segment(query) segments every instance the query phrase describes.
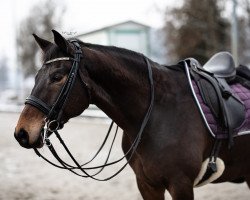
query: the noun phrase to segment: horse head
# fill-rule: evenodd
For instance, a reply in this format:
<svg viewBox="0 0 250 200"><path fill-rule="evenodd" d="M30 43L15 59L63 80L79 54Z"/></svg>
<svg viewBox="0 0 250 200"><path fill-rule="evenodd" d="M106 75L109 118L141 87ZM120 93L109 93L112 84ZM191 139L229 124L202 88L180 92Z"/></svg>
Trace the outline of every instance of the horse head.
<svg viewBox="0 0 250 200"><path fill-rule="evenodd" d="M43 65L39 70L35 77L35 84L31 92L31 96L37 100L39 105L46 105L49 109L53 107L58 99L63 88L68 79L74 60L74 56L76 52L75 46L57 32L53 30L55 44L41 38L34 34L33 35L37 43L43 52ZM44 127L48 118L48 114L42 109L38 109L42 106L34 106L34 104L26 103L16 126L14 135L20 145L26 148L37 148L43 146L43 135ZM88 78L84 69L82 69L77 71L76 77L72 86L66 98L68 98L61 107L60 114L60 125L61 127L71 118L81 114L89 105L89 93L86 82ZM86 80L81 80L86 76ZM80 60L78 64L80 65ZM69 59L62 59L67 58Z"/></svg>

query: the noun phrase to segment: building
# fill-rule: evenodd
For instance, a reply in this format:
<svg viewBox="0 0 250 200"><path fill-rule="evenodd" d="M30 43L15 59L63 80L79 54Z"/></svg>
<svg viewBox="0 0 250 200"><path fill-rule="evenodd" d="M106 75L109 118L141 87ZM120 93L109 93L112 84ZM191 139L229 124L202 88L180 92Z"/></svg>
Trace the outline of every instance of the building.
<svg viewBox="0 0 250 200"><path fill-rule="evenodd" d="M134 21L126 21L124 22L105 27L75 36L84 42L103 45L120 47L132 50L138 52L142 53L155 61L160 62L160 63L164 60L161 53L157 54L154 48L160 49L164 49L159 47L160 42L152 41L155 35L155 30L148 26ZM157 47L155 46L157 43Z"/></svg>

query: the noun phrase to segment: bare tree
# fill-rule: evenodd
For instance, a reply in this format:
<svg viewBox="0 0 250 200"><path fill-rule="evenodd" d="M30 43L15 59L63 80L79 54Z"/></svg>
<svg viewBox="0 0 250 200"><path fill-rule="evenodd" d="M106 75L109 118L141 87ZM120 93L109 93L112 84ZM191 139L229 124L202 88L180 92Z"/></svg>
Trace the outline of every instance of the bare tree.
<svg viewBox="0 0 250 200"><path fill-rule="evenodd" d="M7 65L7 58L5 56L1 56L3 57L0 57L0 89L2 90L7 88L9 83L9 69Z"/></svg>
<svg viewBox="0 0 250 200"><path fill-rule="evenodd" d="M169 51L171 57L177 60L189 57L193 57L197 59L203 64L210 56L219 51L229 49L229 41L230 43L228 32L230 33L229 29L229 23L226 19L222 17L221 9L219 4L222 0L186 0L181 8L175 8L167 12L166 13L166 21L165 25L164 30L166 34L166 46ZM171 17L169 20L169 15Z"/></svg>
<svg viewBox="0 0 250 200"><path fill-rule="evenodd" d="M46 38L50 38L51 30L59 26L61 18L59 15L64 8L61 4L60 6L56 5L54 1L47 0L47 1L38 4L33 7L30 11L30 15L25 19L21 23L20 28L17 35L18 55L18 59L20 63L25 77L32 75L36 72L37 68L36 69L37 63L37 57L38 47L36 43L32 42L33 38L32 33L36 33Z"/></svg>
<svg viewBox="0 0 250 200"><path fill-rule="evenodd" d="M240 64L246 64L250 65L250 1L248 0L241 0L237 2L240 6L240 10L243 11L241 16L238 16L238 28L239 26L238 35L239 43L238 47L239 59Z"/></svg>

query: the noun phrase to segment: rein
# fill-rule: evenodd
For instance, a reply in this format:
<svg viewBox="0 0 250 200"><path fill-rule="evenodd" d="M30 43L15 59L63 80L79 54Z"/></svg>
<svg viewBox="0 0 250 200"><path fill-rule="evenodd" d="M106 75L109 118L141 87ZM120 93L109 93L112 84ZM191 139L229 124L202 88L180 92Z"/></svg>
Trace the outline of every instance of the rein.
<svg viewBox="0 0 250 200"><path fill-rule="evenodd" d="M119 159L115 161L108 162L112 149L115 140L117 135L118 129L118 125L117 127L106 159L104 164L98 166L92 167L84 167L93 161L101 151L110 135L114 122L112 121L104 140L102 144L94 156L87 162L83 164L79 164L79 163L71 153L58 132L59 127L60 128L63 109L67 101L70 92L75 82L79 67L81 56L82 58L82 51L79 43L76 40L70 41L74 46L75 50L74 58L67 57L57 58L46 62L43 64L49 64L53 62L62 61L74 61L70 71L67 79L63 86L55 102L51 107L37 97L31 95L26 99L25 104L29 104L37 108L48 116L45 118L46 126L43 137L44 142L47 146L60 165L54 163L49 160L39 153L38 149L34 148L35 153L42 158L47 162L54 166L59 168L68 170L73 173L79 176L87 178L91 178L95 180L101 181L105 181L109 180L119 174L127 165L133 156L140 142L143 132L151 114L154 103L154 88L152 70L151 64L147 58L143 56L148 68L148 78L150 86L150 103L139 130L137 135L135 139L131 145L128 151ZM69 164L63 161L57 153L48 137L53 133L54 133L75 165L75 166ZM97 175L102 172L104 168L108 166L113 165L121 161L127 157L126 163L116 172L112 175L106 178L102 179L96 178L96 174ZM91 97L89 89L87 84L81 79L88 92L89 102ZM99 170L92 174L88 173L87 170L95 170L93 169ZM80 173L73 170L75 170L82 172Z"/></svg>

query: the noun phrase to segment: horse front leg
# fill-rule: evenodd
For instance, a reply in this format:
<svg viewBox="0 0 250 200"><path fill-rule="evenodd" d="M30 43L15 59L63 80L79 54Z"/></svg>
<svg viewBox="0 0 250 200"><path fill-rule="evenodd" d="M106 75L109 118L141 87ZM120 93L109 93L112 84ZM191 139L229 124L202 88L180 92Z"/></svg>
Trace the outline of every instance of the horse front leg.
<svg viewBox="0 0 250 200"><path fill-rule="evenodd" d="M148 183L137 177L137 184L140 192L144 200L164 200L164 198L165 188L159 187L154 187L148 184Z"/></svg>
<svg viewBox="0 0 250 200"><path fill-rule="evenodd" d="M246 175L245 180L247 184L249 189L250 189L250 176L247 176Z"/></svg>
<svg viewBox="0 0 250 200"><path fill-rule="evenodd" d="M169 184L168 190L173 200L194 200L193 184L194 183L187 178L181 177L179 178L177 178Z"/></svg>

